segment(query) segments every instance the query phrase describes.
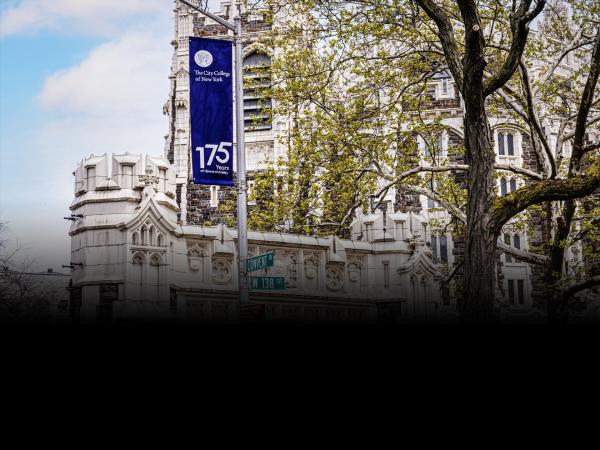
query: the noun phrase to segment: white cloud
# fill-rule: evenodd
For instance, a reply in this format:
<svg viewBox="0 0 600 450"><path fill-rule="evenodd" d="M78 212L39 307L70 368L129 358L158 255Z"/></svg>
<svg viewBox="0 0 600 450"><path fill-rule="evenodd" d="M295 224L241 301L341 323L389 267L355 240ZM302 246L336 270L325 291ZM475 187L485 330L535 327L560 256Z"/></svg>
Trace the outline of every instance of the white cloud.
<svg viewBox="0 0 600 450"><path fill-rule="evenodd" d="M172 49L168 44L168 36L158 36L145 32L131 32L122 37L97 47L78 65L56 73L47 78L38 99L43 107L57 109L68 112L90 115L123 115L142 114L156 108L156 93L158 89L164 101L167 94L170 57Z"/></svg>
<svg viewBox="0 0 600 450"><path fill-rule="evenodd" d="M73 172L78 161L92 154L133 152L160 155L164 153L164 136L168 131L167 119L162 115L162 108L167 99L169 88L169 76L172 52L169 9L165 8L163 26L148 31L124 30L110 41L95 48L79 63L47 77L36 100L45 110L45 121L38 123L32 123L20 144L10 152L18 161L12 161L10 195L2 195L3 213L15 235L31 251L23 251L21 256L36 259L39 268L51 267L58 268L68 260L70 241L67 235L68 224L63 218L73 197Z"/></svg>
<svg viewBox="0 0 600 450"><path fill-rule="evenodd" d="M21 0L17 5L6 8L0 15L0 36L4 36L46 29L92 33L111 33L118 29L124 19L139 18L140 14L160 14L169 9L171 0L32 0Z"/></svg>

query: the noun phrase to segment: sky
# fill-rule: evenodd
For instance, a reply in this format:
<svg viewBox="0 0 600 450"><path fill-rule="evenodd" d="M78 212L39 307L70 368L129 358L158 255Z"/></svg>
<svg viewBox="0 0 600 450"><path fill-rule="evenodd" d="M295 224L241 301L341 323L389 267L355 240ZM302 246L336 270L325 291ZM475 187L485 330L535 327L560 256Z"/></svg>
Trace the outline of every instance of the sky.
<svg viewBox="0 0 600 450"><path fill-rule="evenodd" d="M64 271L61 266L70 262L69 221L62 218L70 214L68 207L73 198L73 173L78 162L92 154L133 152L162 155L168 124L161 111L168 95L173 33L173 0L0 0L0 220L8 229L0 237L9 249L19 248L17 262L27 261L35 269ZM218 10L218 0L211 0L211 10Z"/></svg>

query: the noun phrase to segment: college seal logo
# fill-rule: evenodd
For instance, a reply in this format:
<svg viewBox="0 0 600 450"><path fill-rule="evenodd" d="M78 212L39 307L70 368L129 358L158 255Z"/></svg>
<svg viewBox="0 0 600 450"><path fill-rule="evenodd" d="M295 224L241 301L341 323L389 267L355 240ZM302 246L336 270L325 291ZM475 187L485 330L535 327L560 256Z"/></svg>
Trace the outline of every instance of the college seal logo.
<svg viewBox="0 0 600 450"><path fill-rule="evenodd" d="M203 68L207 67L211 65L213 61L213 57L211 53L205 50L201 50L195 53L194 60L197 65Z"/></svg>

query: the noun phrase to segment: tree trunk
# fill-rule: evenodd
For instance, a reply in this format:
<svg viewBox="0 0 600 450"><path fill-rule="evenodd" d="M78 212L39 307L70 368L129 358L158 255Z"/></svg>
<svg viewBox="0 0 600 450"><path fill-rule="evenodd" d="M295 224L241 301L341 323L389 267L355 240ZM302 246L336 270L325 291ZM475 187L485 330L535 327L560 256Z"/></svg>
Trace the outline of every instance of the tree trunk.
<svg viewBox="0 0 600 450"><path fill-rule="evenodd" d="M564 243L568 238L572 223L572 219L575 211L575 200L567 200L561 214L557 219L555 226L555 232L550 249L550 263L547 268L545 278L547 294L547 306L548 322L555 324L563 324L567 322L568 318L568 309L563 296L563 289L560 283L566 275L564 266L565 254L565 250Z"/></svg>
<svg viewBox="0 0 600 450"><path fill-rule="evenodd" d="M563 263L565 250L560 246L553 245L550 252L551 260L546 272L545 280L546 284L547 308L547 319L550 324L563 324L567 322L568 318L568 311L563 301L562 290L560 286L560 282L562 278Z"/></svg>
<svg viewBox="0 0 600 450"><path fill-rule="evenodd" d="M470 322L488 322L493 320L496 282L496 243L498 232L490 227L490 213L495 194L494 167L495 158L487 116L482 101L480 105L466 105L465 128L466 148L470 166L468 193L464 274L464 296L461 308L463 320ZM469 85L465 84L465 90L469 90ZM467 92L464 98L470 98Z"/></svg>
<svg viewBox="0 0 600 450"><path fill-rule="evenodd" d="M461 307L462 319L467 322L490 322L493 318L496 271L496 240L499 231L490 227L490 215L495 194L494 173L495 157L488 118L485 108L484 81L483 72L486 65L483 39L476 26L467 32L466 44L467 48L464 66L463 98L465 102L465 117L464 121L466 156L469 167L467 213L465 236L464 292ZM478 18L472 18L466 22L479 23Z"/></svg>

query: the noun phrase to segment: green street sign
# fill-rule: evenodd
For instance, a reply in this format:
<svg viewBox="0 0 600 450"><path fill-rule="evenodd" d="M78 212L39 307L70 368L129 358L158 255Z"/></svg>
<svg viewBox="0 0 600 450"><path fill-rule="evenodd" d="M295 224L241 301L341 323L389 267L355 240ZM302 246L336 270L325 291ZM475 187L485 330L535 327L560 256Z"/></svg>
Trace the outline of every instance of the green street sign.
<svg viewBox="0 0 600 450"><path fill-rule="evenodd" d="M251 272L271 267L273 267L274 263L274 252L270 252L247 259L247 271Z"/></svg>
<svg viewBox="0 0 600 450"><path fill-rule="evenodd" d="M250 289L265 290L285 290L285 277L250 277Z"/></svg>

